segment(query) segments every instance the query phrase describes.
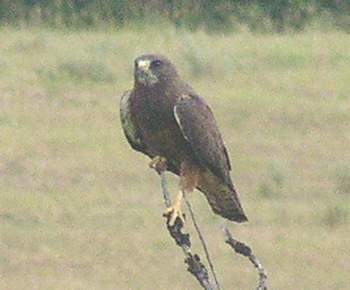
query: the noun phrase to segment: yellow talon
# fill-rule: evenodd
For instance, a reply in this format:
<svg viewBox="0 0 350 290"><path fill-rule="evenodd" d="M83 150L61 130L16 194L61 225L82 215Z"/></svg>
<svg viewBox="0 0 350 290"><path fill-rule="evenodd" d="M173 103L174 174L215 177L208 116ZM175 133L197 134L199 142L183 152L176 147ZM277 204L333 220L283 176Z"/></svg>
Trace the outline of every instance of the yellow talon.
<svg viewBox="0 0 350 290"><path fill-rule="evenodd" d="M149 166L150 168L154 169L159 173L166 170L167 164L167 159L163 157L159 156L156 156L150 161Z"/></svg>
<svg viewBox="0 0 350 290"><path fill-rule="evenodd" d="M170 218L168 223L171 227L172 226L174 225L177 218L179 218L184 225L185 222L184 215L181 208L182 198L183 200L183 194L182 189L178 194L176 198L176 200L174 204L168 208L166 210L164 214L166 216L170 216Z"/></svg>

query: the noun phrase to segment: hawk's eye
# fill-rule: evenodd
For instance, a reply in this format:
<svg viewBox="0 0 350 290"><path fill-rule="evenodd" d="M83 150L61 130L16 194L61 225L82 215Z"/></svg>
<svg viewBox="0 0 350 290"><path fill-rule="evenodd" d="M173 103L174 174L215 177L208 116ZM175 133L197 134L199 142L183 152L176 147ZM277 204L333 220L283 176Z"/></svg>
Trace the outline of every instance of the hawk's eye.
<svg viewBox="0 0 350 290"><path fill-rule="evenodd" d="M152 66L155 67L160 67L162 65L162 61L160 60L155 60L152 62Z"/></svg>

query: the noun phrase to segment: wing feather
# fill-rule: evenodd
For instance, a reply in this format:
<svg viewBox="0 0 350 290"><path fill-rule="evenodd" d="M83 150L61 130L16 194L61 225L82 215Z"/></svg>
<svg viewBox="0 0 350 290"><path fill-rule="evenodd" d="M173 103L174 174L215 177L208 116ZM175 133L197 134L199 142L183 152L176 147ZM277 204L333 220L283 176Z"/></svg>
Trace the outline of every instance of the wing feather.
<svg viewBox="0 0 350 290"><path fill-rule="evenodd" d="M175 118L185 138L190 144L197 159L201 164L208 167L229 186L233 186L229 172L231 168L229 158L224 143L213 114L211 110L202 97L198 96L184 96L176 105L174 108L174 112Z"/></svg>
<svg viewBox="0 0 350 290"><path fill-rule="evenodd" d="M211 110L203 98L198 96L184 95L174 108L174 112L175 118L182 132L184 137L189 143L196 159L202 167L199 183L199 188L205 195L214 212L233 221L240 222L248 221L240 203L238 194L235 190L230 175L231 167L227 151L213 114Z"/></svg>
<svg viewBox="0 0 350 290"><path fill-rule="evenodd" d="M142 153L147 154L146 146L144 144L142 140L141 134L140 134L137 126L133 120L130 109L130 103L131 93L130 91L126 91L122 96L120 100L120 117L123 131L129 143L133 149L142 152Z"/></svg>

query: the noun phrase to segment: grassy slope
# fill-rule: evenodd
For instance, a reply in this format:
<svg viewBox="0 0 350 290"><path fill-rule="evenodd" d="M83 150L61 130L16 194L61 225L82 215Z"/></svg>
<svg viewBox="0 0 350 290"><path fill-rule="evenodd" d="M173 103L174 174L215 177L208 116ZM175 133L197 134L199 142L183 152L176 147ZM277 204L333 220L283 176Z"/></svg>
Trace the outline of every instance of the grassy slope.
<svg viewBox="0 0 350 290"><path fill-rule="evenodd" d="M0 35L0 289L168 289L199 289L182 264L183 257L166 233L161 216L163 206L156 174L147 169L147 158L131 151L121 133L117 103L122 92L132 86L132 59L140 53L154 51L169 55L198 92L206 96L216 115L229 149L234 168L233 175L250 219L250 224L232 227L235 234L251 244L269 271L271 289L347 289L349 280L350 158L350 37L340 32L309 32L298 35L260 35L240 34L229 36L209 36L203 33L189 33L164 30L160 35L156 31L84 32L17 31L2 29ZM225 289L254 289L256 275L247 261L231 253L223 242L220 227L222 219L212 215L202 195L196 193L191 196ZM176 190L176 178L172 182L172 189Z"/></svg>

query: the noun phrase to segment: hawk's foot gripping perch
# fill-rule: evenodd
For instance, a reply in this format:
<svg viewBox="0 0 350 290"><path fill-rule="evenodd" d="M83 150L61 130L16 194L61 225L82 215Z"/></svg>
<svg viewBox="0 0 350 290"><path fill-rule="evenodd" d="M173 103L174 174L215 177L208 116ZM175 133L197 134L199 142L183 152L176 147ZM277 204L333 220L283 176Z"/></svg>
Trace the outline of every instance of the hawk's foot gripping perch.
<svg viewBox="0 0 350 290"><path fill-rule="evenodd" d="M155 169L160 175L160 173L165 171L167 167L167 159L163 157L159 156L156 156L150 161L149 166L150 168Z"/></svg>
<svg viewBox="0 0 350 290"><path fill-rule="evenodd" d="M183 198L183 192L181 189L176 198L176 199L175 203L171 206L167 208L164 214L164 216L170 217L169 218L168 223L171 227L172 226L174 225L176 220L179 218L183 225L185 222L185 217L182 211L181 206Z"/></svg>

